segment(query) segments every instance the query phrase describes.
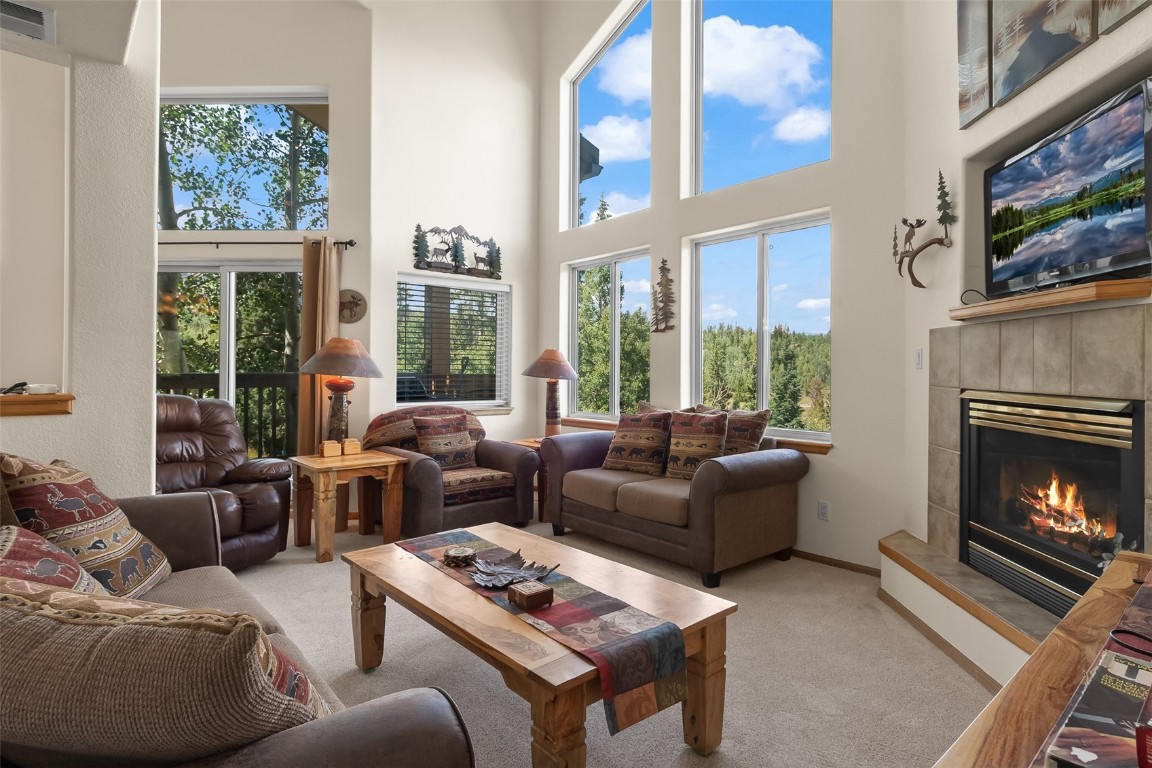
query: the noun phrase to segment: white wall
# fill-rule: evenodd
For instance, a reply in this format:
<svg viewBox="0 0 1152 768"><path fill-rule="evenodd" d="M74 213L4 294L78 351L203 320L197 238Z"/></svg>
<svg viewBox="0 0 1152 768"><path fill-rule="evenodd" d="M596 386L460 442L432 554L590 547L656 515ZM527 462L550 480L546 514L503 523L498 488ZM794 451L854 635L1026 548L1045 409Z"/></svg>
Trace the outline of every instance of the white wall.
<svg viewBox="0 0 1152 768"><path fill-rule="evenodd" d="M51 383L65 388L67 292L60 289L67 284L67 223L68 108L71 72L64 67L2 50L0 60L0 270L0 387L18 382Z"/></svg>
<svg viewBox="0 0 1152 768"><path fill-rule="evenodd" d="M650 244L654 266L667 257L675 275L682 312L676 330L653 338L653 401L677 407L690 403L688 345L690 281L688 241L690 237L819 209L832 210L832 450L827 456L811 455L812 470L800 485L799 549L853 562L878 566L877 539L904 525L903 495L902 290L890 261L890 225L900 217L904 180L900 45L882 42L902 39L902 6L891 2L835 2L833 9L832 91L833 95L832 160L685 200L680 198L682 159L680 120L685 108L679 76L682 8L679 2L656 0L653 8L654 56L652 165L653 169L652 208L571 231L557 231L563 199L561 170L568 149L559 142L561 107L568 96L559 79L616 7L616 3L554 2L545 4L541 38L541 296L558 296L568 262ZM541 317L542 344L567 346L562 301ZM830 523L816 521L816 500L831 502Z"/></svg>
<svg viewBox="0 0 1152 768"><path fill-rule="evenodd" d="M540 109L537 74L539 7L536 3L471 1L423 3L407 2L373 2L373 130L371 138L373 275L372 290L377 311L371 318L374 355L386 377L374 386L374 401L389 409L395 391L395 289L397 273L412 273L412 241L415 225L451 227L460 223L478 237L493 237L502 249L502 281L512 287L513 328L511 392L514 409L509 415L481 415L490 436L509 439L541 434L543 423L543 382L519 375L545 347L538 330L537 310L554 305L555 292L537 294L537 115ZM488 279L473 278L479 288L491 283Z"/></svg>
<svg viewBox="0 0 1152 768"><path fill-rule="evenodd" d="M956 94L956 11L954 3L908 2L904 4L904 65L902 80L905 122L903 215L927 218L932 222L923 232L936 232L936 169L940 167L950 188L959 223L952 228L953 248L928 251L917 259L917 274L928 287L924 290L904 286L903 348L900 356L904 379L904 440L907 447L902 474L900 506L907 518L900 526L926 540L928 400L928 330L950 324L946 310L960 304L960 294L967 288L983 289L983 170L994 162L1028 145L1077 115L1152 72L1152 8L1148 8L1111 33L1099 38L1004 104L995 108L963 131L958 129ZM911 369L912 352L918 346L925 350L925 369Z"/></svg>
<svg viewBox="0 0 1152 768"><path fill-rule="evenodd" d="M90 472L105 491L115 496L150 493L154 485L153 326L150 321L155 311L155 212L159 27L159 4L145 3L140 6L124 67L78 59L72 69L71 121L69 307L67 359L71 373L69 389L76 395L73 415L52 417L6 417L0 426L3 449L42 459L65 458Z"/></svg>

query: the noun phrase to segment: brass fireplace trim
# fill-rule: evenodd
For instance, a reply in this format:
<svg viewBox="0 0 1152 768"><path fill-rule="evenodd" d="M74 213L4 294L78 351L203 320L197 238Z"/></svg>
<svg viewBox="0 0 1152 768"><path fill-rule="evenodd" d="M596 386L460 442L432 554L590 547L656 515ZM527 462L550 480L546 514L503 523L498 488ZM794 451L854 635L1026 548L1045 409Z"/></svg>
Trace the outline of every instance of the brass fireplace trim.
<svg viewBox="0 0 1152 768"><path fill-rule="evenodd" d="M1004 557L978 544L969 542L969 547L1007 567L1029 578L1041 583L1045 586L1073 600L1079 600L1081 595L1067 588L1015 563ZM1099 577L1092 576L1093 581Z"/></svg>
<svg viewBox="0 0 1152 768"><path fill-rule="evenodd" d="M996 531L974 522L968 521L969 527L987 535L1001 542L1026 552L1047 563L1076 576L1092 581L1098 580L1099 575L1084 570L1073 565L1027 545L1017 540L1005 536ZM1025 569L1021 572L1043 578L1029 570ZM979 545L969 540L968 547L979 547ZM1023 567L1014 566L1018 571ZM1004 556L999 556L1002 560ZM1080 595L1076 595L1077 600Z"/></svg>
<svg viewBox="0 0 1152 768"><path fill-rule="evenodd" d="M969 390L962 393L961 397L969 400L969 424L1126 449L1132 449L1133 420L1130 401L1024 395ZM1091 413L1085 413L1053 409L1053 407L1096 411ZM1021 403L1017 405L998 404L1005 402ZM1040 405L1050 407L1029 407Z"/></svg>

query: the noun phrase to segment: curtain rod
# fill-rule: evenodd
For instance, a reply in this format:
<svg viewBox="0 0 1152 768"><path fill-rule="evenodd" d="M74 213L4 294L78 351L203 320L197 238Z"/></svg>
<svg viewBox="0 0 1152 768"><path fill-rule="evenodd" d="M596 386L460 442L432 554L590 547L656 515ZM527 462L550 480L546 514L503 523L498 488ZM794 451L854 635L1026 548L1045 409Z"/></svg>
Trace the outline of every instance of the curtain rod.
<svg viewBox="0 0 1152 768"><path fill-rule="evenodd" d="M302 241L158 241L158 245L210 245L215 246L218 250L221 245L300 245ZM335 240L333 244L349 248L355 247L356 241L353 239L343 241ZM319 240L311 240L312 247L318 246Z"/></svg>

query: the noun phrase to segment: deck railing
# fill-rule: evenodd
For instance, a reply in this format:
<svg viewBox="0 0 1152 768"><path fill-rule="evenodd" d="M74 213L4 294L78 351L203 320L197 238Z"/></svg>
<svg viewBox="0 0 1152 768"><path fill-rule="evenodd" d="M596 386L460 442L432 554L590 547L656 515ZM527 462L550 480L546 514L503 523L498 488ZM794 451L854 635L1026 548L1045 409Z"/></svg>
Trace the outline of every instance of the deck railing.
<svg viewBox="0 0 1152 768"><path fill-rule="evenodd" d="M234 404L238 421L245 437L250 457L286 457L296 454L298 373L236 373L236 396ZM187 374L157 374L156 387L159 393L184 394L198 398L214 398L219 396L219 374L206 374L191 373Z"/></svg>

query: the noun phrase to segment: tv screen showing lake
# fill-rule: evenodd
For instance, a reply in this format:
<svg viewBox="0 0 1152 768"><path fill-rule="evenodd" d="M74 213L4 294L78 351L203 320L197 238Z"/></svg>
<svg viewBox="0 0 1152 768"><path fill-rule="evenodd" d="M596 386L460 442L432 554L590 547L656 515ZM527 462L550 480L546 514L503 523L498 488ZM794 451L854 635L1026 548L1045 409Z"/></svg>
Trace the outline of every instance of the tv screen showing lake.
<svg viewBox="0 0 1152 768"><path fill-rule="evenodd" d="M1138 94L1065 135L1021 157L991 177L992 280L999 281L1136 251L1146 247L1145 187L1142 96Z"/></svg>

